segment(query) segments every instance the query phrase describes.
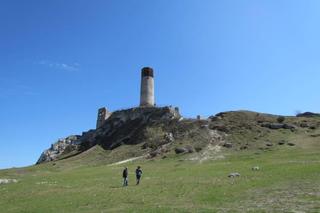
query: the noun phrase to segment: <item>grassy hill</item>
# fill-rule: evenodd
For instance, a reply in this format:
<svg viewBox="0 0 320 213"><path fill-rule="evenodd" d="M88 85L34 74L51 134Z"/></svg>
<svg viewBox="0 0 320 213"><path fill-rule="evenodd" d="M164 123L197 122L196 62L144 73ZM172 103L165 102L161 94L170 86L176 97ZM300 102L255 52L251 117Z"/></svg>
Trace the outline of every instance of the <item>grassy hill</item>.
<svg viewBox="0 0 320 213"><path fill-rule="evenodd" d="M224 139L218 143L214 142L192 153L176 154L173 150L149 159L142 158L135 161L122 164L112 164L112 163L145 154L140 144L124 145L112 150L106 150L98 145L75 156L60 160L23 168L0 170L0 178L17 179L18 183L0 184L0 212L100 212L257 212L320 212L320 139L319 118L285 117L285 128L274 128L264 124L269 123L277 123L278 116L274 116L248 112L229 112L212 118L212 122L201 122L197 124L188 120L184 125L190 126L188 122L200 129L213 129L225 134ZM202 141L198 131L193 132L194 127L188 129L188 137L183 137L169 145L173 148L192 144L196 140ZM143 175L141 185L135 186L134 169L139 165L143 168ZM129 187L122 187L121 175L124 166L129 167ZM241 173L240 177L231 178L227 176L233 172ZM258 172L251 169L255 166L259 166ZM226 147L224 143L231 143L231 147Z"/></svg>

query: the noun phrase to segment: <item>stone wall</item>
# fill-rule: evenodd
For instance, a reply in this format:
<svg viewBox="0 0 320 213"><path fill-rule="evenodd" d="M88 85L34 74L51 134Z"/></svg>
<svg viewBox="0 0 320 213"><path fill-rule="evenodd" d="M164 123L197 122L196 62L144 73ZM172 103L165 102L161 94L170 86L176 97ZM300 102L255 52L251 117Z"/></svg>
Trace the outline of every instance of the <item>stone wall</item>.
<svg viewBox="0 0 320 213"><path fill-rule="evenodd" d="M104 106L102 109L101 107L98 111L98 114L96 127L97 129L100 128L111 115L112 113L108 111Z"/></svg>

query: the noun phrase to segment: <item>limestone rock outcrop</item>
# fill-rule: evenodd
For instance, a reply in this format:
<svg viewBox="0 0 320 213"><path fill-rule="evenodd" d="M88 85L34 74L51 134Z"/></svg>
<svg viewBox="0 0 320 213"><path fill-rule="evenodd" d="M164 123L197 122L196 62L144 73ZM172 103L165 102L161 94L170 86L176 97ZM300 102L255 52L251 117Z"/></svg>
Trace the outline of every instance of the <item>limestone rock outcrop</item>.
<svg viewBox="0 0 320 213"><path fill-rule="evenodd" d="M67 154L67 152L70 152L74 150L78 149L79 146L81 142L80 139L81 137L77 135L72 135L65 138L59 139L58 141L51 145L51 147L43 152L39 158L37 162L38 165L40 163L52 161L57 159L64 154Z"/></svg>
<svg viewBox="0 0 320 213"><path fill-rule="evenodd" d="M144 142L147 135L146 127L156 125L159 123L168 122L174 120L178 121L181 117L178 109L170 106L164 107L140 107L117 111L113 112L99 128L85 132L81 136L75 135L60 139L49 148L42 153L37 163L37 164L56 160L71 152L82 152L98 144L102 146L105 149L113 149L123 144L136 144ZM163 138L169 142L173 140L172 134L167 133Z"/></svg>

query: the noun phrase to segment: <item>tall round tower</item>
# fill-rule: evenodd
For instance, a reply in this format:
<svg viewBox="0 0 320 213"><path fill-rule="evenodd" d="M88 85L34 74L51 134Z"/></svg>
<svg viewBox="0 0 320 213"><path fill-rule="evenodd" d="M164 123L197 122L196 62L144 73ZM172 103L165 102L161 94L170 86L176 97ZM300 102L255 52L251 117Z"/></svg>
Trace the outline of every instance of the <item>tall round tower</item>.
<svg viewBox="0 0 320 213"><path fill-rule="evenodd" d="M141 71L141 82L140 101L140 107L151 107L155 106L154 95L154 76L153 69L149 67L143 67Z"/></svg>

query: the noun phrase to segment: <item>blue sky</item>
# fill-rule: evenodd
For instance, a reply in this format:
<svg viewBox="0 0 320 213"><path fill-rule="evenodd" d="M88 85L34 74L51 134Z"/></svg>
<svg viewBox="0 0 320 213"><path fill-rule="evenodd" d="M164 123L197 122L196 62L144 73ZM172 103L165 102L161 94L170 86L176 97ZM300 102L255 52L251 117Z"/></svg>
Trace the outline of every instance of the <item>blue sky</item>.
<svg viewBox="0 0 320 213"><path fill-rule="evenodd" d="M155 71L156 104L179 106L183 115L189 117L199 115L208 116L223 111L244 109L275 114L293 115L297 111L319 111L320 99L315 93L319 91L320 65L320 12L320 1L268 0L264 1L232 0L221 1L209 0L70 0L27 0L0 0L0 168L29 165L35 162L43 150L59 138L91 129L95 127L97 108L104 106L112 110L137 106L139 102L140 70L143 66L152 66Z"/></svg>

